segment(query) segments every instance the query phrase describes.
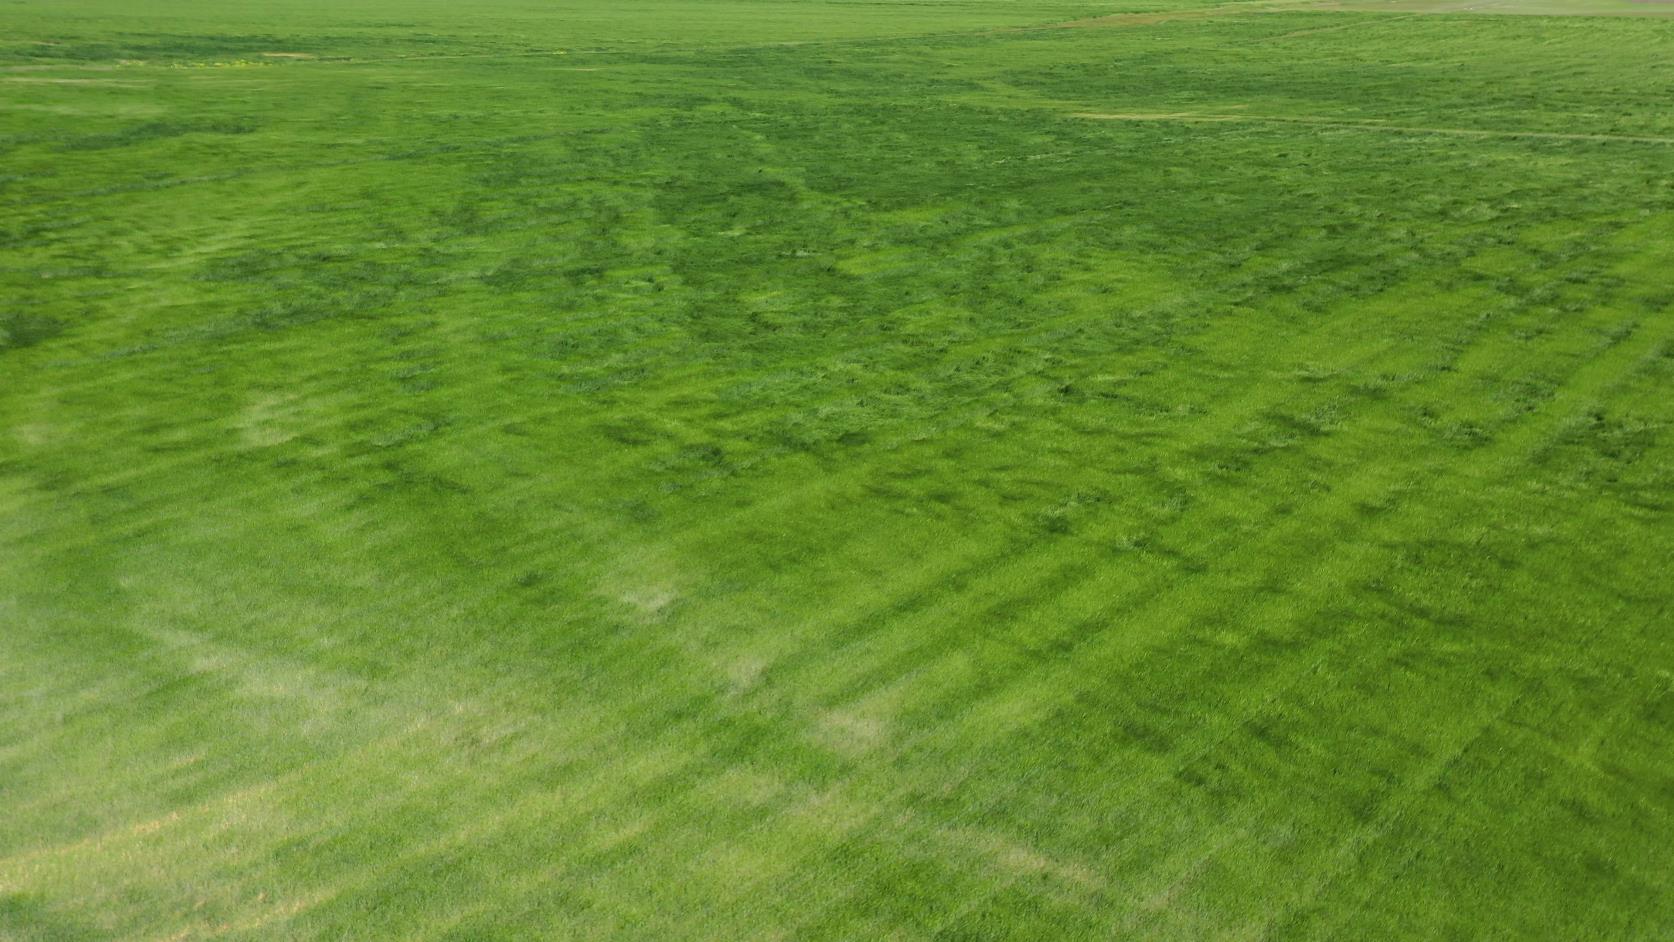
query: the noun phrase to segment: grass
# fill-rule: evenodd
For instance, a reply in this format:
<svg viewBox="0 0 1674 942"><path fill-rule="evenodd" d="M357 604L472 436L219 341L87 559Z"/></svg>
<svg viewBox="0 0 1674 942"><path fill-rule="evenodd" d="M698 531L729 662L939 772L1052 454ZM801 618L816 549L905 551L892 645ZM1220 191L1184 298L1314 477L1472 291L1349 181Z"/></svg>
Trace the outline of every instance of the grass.
<svg viewBox="0 0 1674 942"><path fill-rule="evenodd" d="M1661 17L1430 16L1179 3L578 2L138 3L24 0L0 19L0 939L746 939L1657 938L1674 931L1674 615L1674 283L1674 21Z"/></svg>

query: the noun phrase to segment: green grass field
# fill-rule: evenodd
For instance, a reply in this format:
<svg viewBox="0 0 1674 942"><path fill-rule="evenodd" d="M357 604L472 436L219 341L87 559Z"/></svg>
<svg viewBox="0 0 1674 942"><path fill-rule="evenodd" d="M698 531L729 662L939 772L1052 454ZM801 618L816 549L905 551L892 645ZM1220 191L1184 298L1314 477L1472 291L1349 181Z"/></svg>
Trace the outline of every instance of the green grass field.
<svg viewBox="0 0 1674 942"><path fill-rule="evenodd" d="M1611 0L1350 3L1039 0L272 0L12 0L0 16L0 940L559 940L1674 939L1674 6Z"/></svg>

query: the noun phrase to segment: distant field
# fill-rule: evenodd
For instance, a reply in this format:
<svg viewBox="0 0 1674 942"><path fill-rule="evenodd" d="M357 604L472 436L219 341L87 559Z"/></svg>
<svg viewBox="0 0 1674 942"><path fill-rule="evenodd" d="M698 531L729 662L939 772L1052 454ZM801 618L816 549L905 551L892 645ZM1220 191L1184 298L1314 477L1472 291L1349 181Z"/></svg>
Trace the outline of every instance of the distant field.
<svg viewBox="0 0 1674 942"><path fill-rule="evenodd" d="M239 4L201 0L24 0L0 7L0 940L19 940L1659 939L1674 928L1674 18L1645 16L1421 16L1268 3L376 0ZM1650 4L1530 0L1494 12L1618 13Z"/></svg>
<svg viewBox="0 0 1674 942"><path fill-rule="evenodd" d="M1674 0L1326 0L1320 8L1369 11L1437 13L1547 15L1563 16L1587 15L1674 16Z"/></svg>

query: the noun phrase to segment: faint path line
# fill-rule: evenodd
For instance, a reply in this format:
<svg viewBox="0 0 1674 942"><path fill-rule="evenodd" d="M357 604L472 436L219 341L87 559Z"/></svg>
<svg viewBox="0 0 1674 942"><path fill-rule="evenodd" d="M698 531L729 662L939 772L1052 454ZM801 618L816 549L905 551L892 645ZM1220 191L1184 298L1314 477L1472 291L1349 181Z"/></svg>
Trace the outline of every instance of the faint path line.
<svg viewBox="0 0 1674 942"><path fill-rule="evenodd" d="M1423 15L1418 12L1398 15L1392 15L1382 18L1353 18L1349 22L1326 26L1301 29L1254 41L1256 45L1323 33L1359 29L1375 26L1381 26L1387 23L1410 19Z"/></svg>
<svg viewBox="0 0 1674 942"><path fill-rule="evenodd" d="M1461 137L1638 143L1674 145L1674 137L1646 136L1593 133L1573 133L1530 130L1511 130L1406 126L1325 118L1190 112L1072 112L1071 117L1093 120L1143 122L1295 124L1349 130L1373 131L1386 133L1455 136Z"/></svg>
<svg viewBox="0 0 1674 942"><path fill-rule="evenodd" d="M1267 2L1240 1L1199 8L1175 11L1115 13L1060 22L1041 27L1019 27L997 31L1024 31L1036 29L1090 29L1126 26L1137 26L1274 12L1305 12L1309 11L1346 12L1333 5L1330 0L1271 0Z"/></svg>

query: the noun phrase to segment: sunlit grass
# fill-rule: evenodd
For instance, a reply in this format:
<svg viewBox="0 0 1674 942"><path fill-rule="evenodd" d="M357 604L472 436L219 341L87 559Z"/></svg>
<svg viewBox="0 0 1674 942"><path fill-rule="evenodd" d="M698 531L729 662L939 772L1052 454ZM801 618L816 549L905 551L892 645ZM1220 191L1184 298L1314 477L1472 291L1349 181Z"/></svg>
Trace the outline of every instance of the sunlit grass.
<svg viewBox="0 0 1674 942"><path fill-rule="evenodd" d="M1673 20L1248 12L1044 27L1113 11L1082 3L319 4L89 3L13 5L0 56L0 939L1647 938L1674 919L1665 848L1674 842L1668 562L1674 552L1674 282Z"/></svg>

